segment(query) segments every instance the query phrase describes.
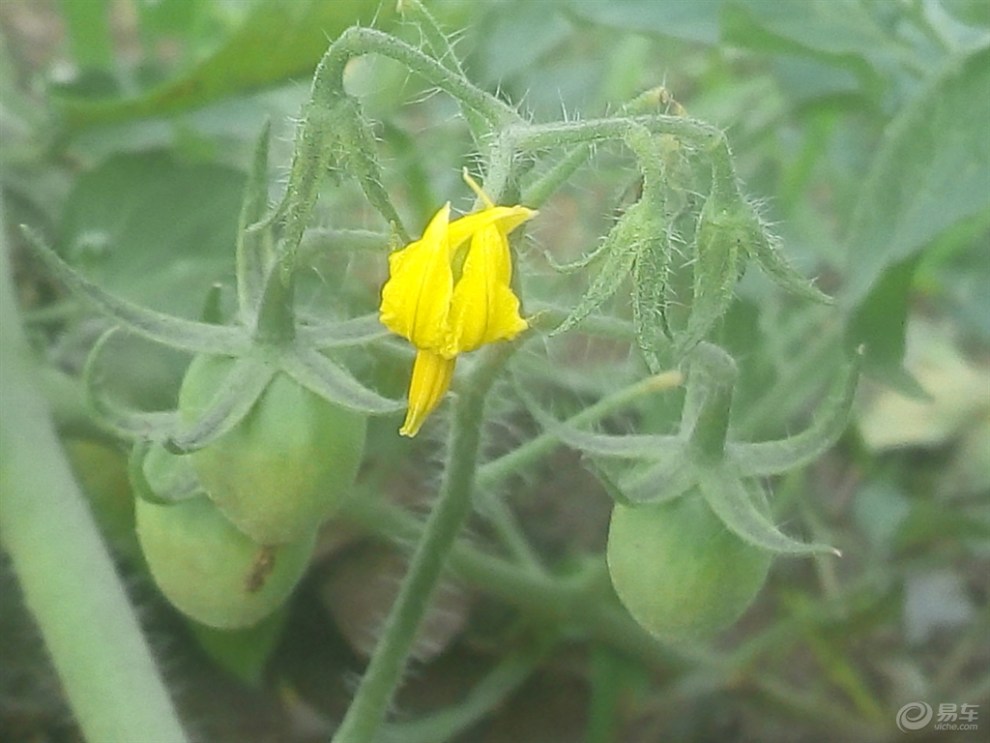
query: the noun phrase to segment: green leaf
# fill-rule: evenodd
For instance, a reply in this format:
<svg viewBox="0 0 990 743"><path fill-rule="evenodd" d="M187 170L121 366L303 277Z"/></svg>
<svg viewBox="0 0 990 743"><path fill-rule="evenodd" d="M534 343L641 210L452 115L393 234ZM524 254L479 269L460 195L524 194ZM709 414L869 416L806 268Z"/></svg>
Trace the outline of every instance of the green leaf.
<svg viewBox="0 0 990 743"><path fill-rule="evenodd" d="M893 64L897 50L875 4L856 0L805 0L787 3L776 0L733 0L724 4L722 18L724 39L739 46L764 52L810 57L853 70L864 83L875 87L879 82L878 71Z"/></svg>
<svg viewBox="0 0 990 743"><path fill-rule="evenodd" d="M66 204L61 229L60 252L70 262L111 293L155 309L194 318L211 283L231 275L238 218L246 178L238 171L216 164L186 164L178 161L165 151L113 156L95 169L80 175Z"/></svg>
<svg viewBox="0 0 990 743"><path fill-rule="evenodd" d="M106 0L88 0L82 3L75 0L62 0L61 4L62 14L69 37L73 57L77 65L83 68L106 70L112 65L113 53L110 30L110 3Z"/></svg>
<svg viewBox="0 0 990 743"><path fill-rule="evenodd" d="M681 0L624 0L620 2L613 0L569 0L564 7L576 15L596 23L639 34L646 33L715 45L719 40L719 14L725 0L692 0L688 3Z"/></svg>
<svg viewBox="0 0 990 743"><path fill-rule="evenodd" d="M315 67L331 40L353 23L367 24L374 18L380 25L383 17L392 13L392 6L358 0L292 0L263 0L255 5L240 27L210 54L172 80L134 97L96 100L66 95L52 97L53 107L62 124L72 132L89 126L152 116L164 116L205 104L226 96L254 91L292 76L308 73Z"/></svg>
<svg viewBox="0 0 990 743"><path fill-rule="evenodd" d="M888 267L869 292L855 308L847 323L846 332L846 347L851 348L864 347L864 371L908 397L923 399L927 394L912 374L903 367L910 294L914 276L921 255L917 254L897 264Z"/></svg>
<svg viewBox="0 0 990 743"><path fill-rule="evenodd" d="M990 119L990 43L968 56L951 58L946 65L888 125L862 188L847 240L848 250L843 303L854 313L886 270L923 250L937 237L967 217L987 211L990 188L990 139L987 135L987 123Z"/></svg>
<svg viewBox="0 0 990 743"><path fill-rule="evenodd" d="M40 237L29 228L23 227L23 232L35 253L67 287L72 293L138 335L170 347L187 351L238 355L247 349L249 342L247 336L237 328L207 324L165 315L114 297L80 275L44 244Z"/></svg>
<svg viewBox="0 0 990 743"><path fill-rule="evenodd" d="M760 508L757 504L765 505L765 497L756 485L747 486L736 473L725 467L698 469L701 491L710 508L729 530L745 541L774 553L800 555L819 553L839 553L832 547L822 544L800 542L782 533L772 522L766 512L767 508Z"/></svg>

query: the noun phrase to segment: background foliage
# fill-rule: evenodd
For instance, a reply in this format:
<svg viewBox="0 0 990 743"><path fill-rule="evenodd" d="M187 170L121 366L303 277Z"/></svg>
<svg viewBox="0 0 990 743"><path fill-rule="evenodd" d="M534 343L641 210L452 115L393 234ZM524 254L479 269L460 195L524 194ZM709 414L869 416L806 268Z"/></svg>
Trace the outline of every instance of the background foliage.
<svg viewBox="0 0 990 743"><path fill-rule="evenodd" d="M763 439L791 431L819 397L842 348L867 343L869 374L853 426L835 451L806 471L776 482L777 516L844 550L843 560L778 560L767 589L739 626L699 652L732 664L733 677L709 678L706 664L684 667L666 657L631 656L596 640L520 649L490 696L463 697L522 620L476 586L450 588L422 646L423 662L398 703L411 717L444 708L458 720L463 741L819 740L837 730L861 740L897 737L894 714L907 701L981 705L981 728L988 715L990 509L990 6L982 0L573 0L465 2L431 3L472 78L539 119L595 116L662 82L691 115L725 128L747 187L783 238L785 252L837 299L837 310L796 304L754 273L745 277L719 334L742 366L741 430ZM20 249L11 226L26 222L46 233L62 255L111 292L175 314L197 318L212 283L230 284L237 214L253 142L266 119L274 125L272 163L287 169L293 124L326 41L353 23L372 24L418 43L420 34L391 8L359 0L5 1L0 6L0 186L25 327L46 370L41 379L68 455L132 588L185 718L208 740L320 740L347 704L349 681L373 639L366 631L386 609L404 556L363 538L360 529L332 524L306 582L284 614L245 635L221 634L183 622L154 593L134 549L123 455L81 412L75 378L102 322L69 300ZM458 186L472 144L454 105L393 62L364 56L349 65L347 84L377 124L386 182L408 224L419 226ZM561 574L601 551L609 501L573 454L563 449L504 488L534 547ZM0 726L22 739L73 740L75 734L8 569L1 573ZM626 159L604 148L543 211L526 253L528 295L538 297L552 284L543 251L562 262L588 252L607 228L615 199L633 185ZM313 246L302 301L311 312L374 310L383 273L382 252L336 254ZM372 427L364 484L418 508L431 491L435 440L400 447L391 420ZM185 359L122 344L112 355L115 388L148 408L172 406ZM601 373L621 350L577 342L556 352L575 369L572 398L554 401L561 409L612 392L622 379ZM354 187L326 188L320 218L333 228L384 229ZM639 403L631 413L644 429L668 432L677 406L664 396ZM490 443L498 451L529 432L520 429ZM620 294L608 311L628 315ZM392 733L417 741L411 724Z"/></svg>

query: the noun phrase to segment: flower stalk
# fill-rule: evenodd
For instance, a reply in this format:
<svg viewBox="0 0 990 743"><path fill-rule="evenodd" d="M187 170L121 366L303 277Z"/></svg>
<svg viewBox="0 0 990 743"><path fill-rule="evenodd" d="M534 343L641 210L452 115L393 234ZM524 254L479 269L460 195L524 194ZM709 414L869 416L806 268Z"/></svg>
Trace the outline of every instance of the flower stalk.
<svg viewBox="0 0 990 743"><path fill-rule="evenodd" d="M333 743L367 743L373 739L382 724L408 660L417 631L462 525L470 511L486 394L497 373L514 348L513 344L486 349L477 366L459 388L448 438L448 455L440 492L411 559L409 569L385 624L382 636L376 647L350 707L333 739Z"/></svg>

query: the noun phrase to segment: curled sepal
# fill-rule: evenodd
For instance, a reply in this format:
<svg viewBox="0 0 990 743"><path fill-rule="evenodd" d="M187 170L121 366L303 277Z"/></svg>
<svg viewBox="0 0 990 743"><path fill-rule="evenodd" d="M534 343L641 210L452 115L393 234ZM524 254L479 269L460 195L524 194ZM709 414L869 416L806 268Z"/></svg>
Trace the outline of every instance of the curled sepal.
<svg viewBox="0 0 990 743"><path fill-rule="evenodd" d="M50 249L37 234L25 226L23 232L35 253L73 294L126 327L135 334L170 347L195 353L204 352L237 355L248 349L249 341L245 334L235 327L206 324L165 315L112 296L79 274Z"/></svg>
<svg viewBox="0 0 990 743"><path fill-rule="evenodd" d="M313 91L314 98L305 104L296 133L294 150L286 192L273 217L251 226L251 231L267 229L274 219L284 221L283 239L278 252L278 260L290 274L294 269L297 250L317 199L320 184L332 166L337 165L341 154L338 132L345 122L348 114L341 86L334 85L330 88ZM321 98L318 102L315 98L318 93Z"/></svg>
<svg viewBox="0 0 990 743"><path fill-rule="evenodd" d="M620 489L627 504L655 504L671 500L684 494L695 485L697 477L682 445L666 449L647 466L636 469L619 479Z"/></svg>
<svg viewBox="0 0 990 743"><path fill-rule="evenodd" d="M696 234L695 257L693 265L693 290L691 307L686 326L677 336L676 344L679 355L685 354L706 337L716 324L725 314L731 305L734 289L740 273L740 214L741 204L736 208L725 208L714 192L707 201L700 215Z"/></svg>
<svg viewBox="0 0 990 743"><path fill-rule="evenodd" d="M735 467L742 476L755 477L771 475L797 468L812 462L834 444L845 430L854 400L858 382L861 357L858 353L854 358L845 362L826 399L810 427L798 434L777 441L753 443L734 443L729 445L729 452Z"/></svg>
<svg viewBox="0 0 990 743"><path fill-rule="evenodd" d="M272 365L250 357L241 357L234 360L229 373L204 411L189 425L177 431L165 441L165 446L175 454L183 454L200 449L237 426L250 411L273 377L276 370Z"/></svg>
<svg viewBox="0 0 990 743"><path fill-rule="evenodd" d="M670 268L671 252L667 232L661 229L651 245L640 253L633 267L633 291L632 298L633 318L637 343L651 372L658 373L663 367L659 354L661 348L668 345L672 335L666 315L668 282Z"/></svg>
<svg viewBox="0 0 990 743"><path fill-rule="evenodd" d="M336 322L300 326L297 330L300 339L306 346L318 348L328 348L361 345L388 335L388 330L382 325L377 312L358 317Z"/></svg>
<svg viewBox="0 0 990 743"><path fill-rule="evenodd" d="M271 121L265 121L256 145L251 171L246 186L240 214L236 255L237 294L241 316L245 319L251 317L260 303L265 277L270 269L274 258L271 230L250 228L263 219L268 209L268 161Z"/></svg>
<svg viewBox="0 0 990 743"><path fill-rule="evenodd" d="M283 370L304 387L328 401L355 412L371 415L380 415L393 413L405 408L405 402L389 399L363 386L345 370L315 350L304 348L297 348L292 352L288 352L279 360Z"/></svg>
<svg viewBox="0 0 990 743"><path fill-rule="evenodd" d="M575 273L584 269L604 256L605 256L610 247L608 240L603 240L602 244L583 256L569 263L562 264L557 262L549 252L545 253L544 256L551 268L559 273L566 274L570 274Z"/></svg>
<svg viewBox="0 0 990 743"><path fill-rule="evenodd" d="M148 441L137 441L132 448L128 462L128 476L136 496L144 500L158 504L168 504L187 499L203 493L202 487L195 473L191 460L171 453L160 443Z"/></svg>
<svg viewBox="0 0 990 743"><path fill-rule="evenodd" d="M346 96L342 105L345 112L337 133L346 156L346 166L348 171L356 177L368 201L379 213L399 234L403 243L410 242L410 237L383 184L382 171L376 155L375 137L370 124L363 115L358 99Z"/></svg>
<svg viewBox="0 0 990 743"><path fill-rule="evenodd" d="M162 440L173 434L178 424L178 417L174 412L156 411L152 412L132 410L116 403L103 395L100 382L99 360L112 337L121 330L117 326L107 330L98 340L91 350L83 370L82 378L86 404L101 421L118 436L124 439L153 440Z"/></svg>
<svg viewBox="0 0 990 743"><path fill-rule="evenodd" d="M770 232L768 226L764 224L751 206L751 220L748 226L749 239L743 241L743 245L749 258L756 261L765 274L782 288L803 298L825 304L834 304L833 298L818 289L814 284L795 269L785 258L779 248L779 239Z"/></svg>
<svg viewBox="0 0 990 743"><path fill-rule="evenodd" d="M583 297L561 324L550 333L551 336L566 332L580 323L614 294L630 271L640 251L648 239L640 212L644 208L641 201L631 207L610 230L602 246L591 255L604 255L603 265Z"/></svg>
<svg viewBox="0 0 990 743"><path fill-rule="evenodd" d="M805 555L817 553L831 553L839 557L839 551L828 545L817 543L804 543L787 536L776 527L770 519L764 494L754 482L746 483L731 468L722 466L713 468L697 468L698 482L705 501L723 524L741 539L755 546L774 553L796 555Z"/></svg>

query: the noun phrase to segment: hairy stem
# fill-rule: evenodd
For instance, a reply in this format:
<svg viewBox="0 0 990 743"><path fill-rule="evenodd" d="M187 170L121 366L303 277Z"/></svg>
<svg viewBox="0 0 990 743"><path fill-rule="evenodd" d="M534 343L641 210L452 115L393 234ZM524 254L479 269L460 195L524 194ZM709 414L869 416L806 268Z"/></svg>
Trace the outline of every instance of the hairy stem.
<svg viewBox="0 0 990 743"><path fill-rule="evenodd" d="M406 666L416 633L461 527L471 508L471 496L478 452L485 397L497 371L512 350L512 345L488 348L471 376L461 385L454 406L453 419L449 435L448 457L441 489L412 557L409 569L385 624L383 634L374 652L354 698L333 740L337 743L370 743L378 733Z"/></svg>

